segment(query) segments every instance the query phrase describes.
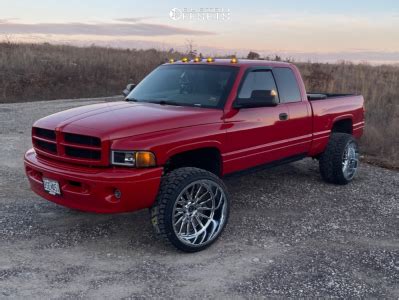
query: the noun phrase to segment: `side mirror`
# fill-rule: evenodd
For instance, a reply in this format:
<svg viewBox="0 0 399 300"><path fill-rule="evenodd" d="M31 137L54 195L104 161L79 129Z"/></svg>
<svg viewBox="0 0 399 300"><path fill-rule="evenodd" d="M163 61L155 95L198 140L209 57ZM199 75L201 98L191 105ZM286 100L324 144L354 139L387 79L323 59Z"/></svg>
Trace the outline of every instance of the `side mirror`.
<svg viewBox="0 0 399 300"><path fill-rule="evenodd" d="M123 94L126 98L132 90L136 87L136 84L128 84L125 89L124 91L123 89Z"/></svg>
<svg viewBox="0 0 399 300"><path fill-rule="evenodd" d="M232 106L237 109L244 108L268 107L273 107L278 105L278 103L277 92L273 90L253 90L250 98L237 98Z"/></svg>

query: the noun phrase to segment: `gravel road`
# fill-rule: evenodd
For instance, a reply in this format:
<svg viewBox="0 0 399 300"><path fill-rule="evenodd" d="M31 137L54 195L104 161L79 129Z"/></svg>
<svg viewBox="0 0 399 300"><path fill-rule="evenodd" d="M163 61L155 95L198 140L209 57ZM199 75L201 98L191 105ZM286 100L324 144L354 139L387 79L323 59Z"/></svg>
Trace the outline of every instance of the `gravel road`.
<svg viewBox="0 0 399 300"><path fill-rule="evenodd" d="M399 172L363 164L355 181L347 186L333 186L320 181L317 162L310 159L238 178L228 178L226 182L232 196L231 218L223 235L212 247L200 253L192 254L181 253L157 240L152 230L147 211L116 215L100 215L78 212L54 204L42 199L31 192L23 171L23 153L31 146L30 135L31 125L36 119L68 108L110 100L99 99L71 100L0 105L0 298L129 298L248 298L269 297L360 297L399 298Z"/></svg>

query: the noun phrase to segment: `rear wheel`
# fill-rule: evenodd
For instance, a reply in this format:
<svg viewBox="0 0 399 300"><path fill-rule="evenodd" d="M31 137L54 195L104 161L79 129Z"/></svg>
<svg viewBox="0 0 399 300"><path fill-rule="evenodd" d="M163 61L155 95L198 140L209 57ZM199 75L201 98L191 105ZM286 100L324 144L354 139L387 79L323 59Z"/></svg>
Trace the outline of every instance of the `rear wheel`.
<svg viewBox="0 0 399 300"><path fill-rule="evenodd" d="M188 252L194 252L202 250L209 246L219 237L225 226L228 218L229 210L229 201L226 187L218 177L207 171L200 169L191 167L178 169L168 174L163 178L158 196L156 202L151 210L152 223L157 233L173 245L179 249Z"/></svg>
<svg viewBox="0 0 399 300"><path fill-rule="evenodd" d="M356 175L359 163L359 156L358 145L355 139L351 135L343 133L333 133L330 138L329 142L325 151L320 157L319 163L321 176L326 182L338 184L348 184L354 177Z"/></svg>

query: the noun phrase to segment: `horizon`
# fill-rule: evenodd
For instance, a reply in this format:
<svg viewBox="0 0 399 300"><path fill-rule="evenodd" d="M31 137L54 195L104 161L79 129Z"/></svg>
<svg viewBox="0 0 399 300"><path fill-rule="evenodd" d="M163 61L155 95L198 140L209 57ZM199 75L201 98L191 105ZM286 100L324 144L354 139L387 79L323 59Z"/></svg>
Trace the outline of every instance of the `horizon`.
<svg viewBox="0 0 399 300"><path fill-rule="evenodd" d="M55 3L49 0L31 2L27 0L9 3L0 0L0 37L17 42L63 44L82 46L94 45L118 48L149 49L187 51L190 45L201 53L214 56L232 54L243 57L250 51L255 51L264 57L277 55L299 61L328 62L344 61L395 64L399 62L399 39L393 37L399 37L399 3L391 0L384 0L377 3L370 0L363 1L323 3L313 0L308 0L298 3L292 0L281 1L277 3L270 1L253 1L251 6L241 7L237 4L226 1L219 1L217 5L210 1L201 2L201 6L181 1L176 1L168 3L160 2L156 5L134 1L121 0L114 3L106 0L80 2L76 0L71 0L66 3Z"/></svg>

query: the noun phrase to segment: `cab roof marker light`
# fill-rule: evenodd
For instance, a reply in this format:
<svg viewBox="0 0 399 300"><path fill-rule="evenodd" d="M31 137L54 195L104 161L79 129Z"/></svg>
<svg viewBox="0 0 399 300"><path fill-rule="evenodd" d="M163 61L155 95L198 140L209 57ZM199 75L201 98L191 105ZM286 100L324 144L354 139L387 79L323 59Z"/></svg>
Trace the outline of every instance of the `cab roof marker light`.
<svg viewBox="0 0 399 300"><path fill-rule="evenodd" d="M172 57L170 60L169 58L169 63L174 63L175 61Z"/></svg>
<svg viewBox="0 0 399 300"><path fill-rule="evenodd" d="M196 62L200 62L201 60L201 58L199 57L195 57L193 61Z"/></svg>
<svg viewBox="0 0 399 300"><path fill-rule="evenodd" d="M208 57L206 61L209 63L214 62L214 59L212 57Z"/></svg>
<svg viewBox="0 0 399 300"><path fill-rule="evenodd" d="M181 61L185 63L189 61L190 60L186 57L182 58Z"/></svg>
<svg viewBox="0 0 399 300"><path fill-rule="evenodd" d="M230 62L236 64L234 63L238 63L238 59L235 57L233 57Z"/></svg>

